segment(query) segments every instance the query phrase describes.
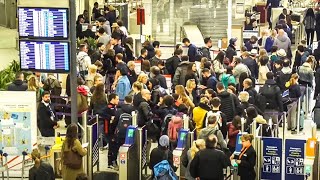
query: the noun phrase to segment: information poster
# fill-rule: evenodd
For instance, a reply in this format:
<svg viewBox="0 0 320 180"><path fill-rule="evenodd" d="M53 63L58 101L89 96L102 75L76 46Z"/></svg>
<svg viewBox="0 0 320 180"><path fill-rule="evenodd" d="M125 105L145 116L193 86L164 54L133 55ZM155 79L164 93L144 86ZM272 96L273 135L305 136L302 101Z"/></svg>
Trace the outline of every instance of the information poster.
<svg viewBox="0 0 320 180"><path fill-rule="evenodd" d="M279 138L263 138L263 163L261 173L261 178L264 179L281 180L281 176L282 158L282 140Z"/></svg>
<svg viewBox="0 0 320 180"><path fill-rule="evenodd" d="M305 145L306 141L304 140L303 140L286 139L285 144L285 170L285 179L288 180L304 180L304 169Z"/></svg>

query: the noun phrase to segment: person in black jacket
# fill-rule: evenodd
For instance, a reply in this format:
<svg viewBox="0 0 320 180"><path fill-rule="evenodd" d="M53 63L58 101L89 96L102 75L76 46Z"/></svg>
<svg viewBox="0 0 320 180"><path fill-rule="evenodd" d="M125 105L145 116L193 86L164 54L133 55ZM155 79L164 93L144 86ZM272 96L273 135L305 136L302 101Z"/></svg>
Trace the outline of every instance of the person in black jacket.
<svg viewBox="0 0 320 180"><path fill-rule="evenodd" d="M273 78L274 78L274 74L272 72L268 72L266 76L267 76L267 79L264 86L261 89L260 94L265 97L266 101L266 111L271 112L280 113L278 112L282 113L283 111L282 93L276 82ZM273 123L276 124L278 121L278 114L271 115ZM270 117L270 115L266 114L265 113L264 118L268 120Z"/></svg>
<svg viewBox="0 0 320 180"><path fill-rule="evenodd" d="M201 180L224 180L223 169L227 167L230 162L226 155L221 151L217 149L216 150L217 142L217 137L214 135L210 135L206 140L206 149L201 150L197 152L190 165L190 173L193 178L198 178Z"/></svg>
<svg viewBox="0 0 320 180"><path fill-rule="evenodd" d="M155 165L164 160L168 160L169 163L173 170L176 171L177 169L178 168L173 165L173 155L169 148L169 142L170 144L169 137L166 135L162 135L159 140L159 146L151 151L150 157L149 168L153 171ZM152 172L152 176L154 177L154 175Z"/></svg>
<svg viewBox="0 0 320 180"><path fill-rule="evenodd" d="M94 39L96 38L95 32L92 31L93 25L89 24L88 25L86 30L82 32L82 36L85 38L89 38L90 37Z"/></svg>
<svg viewBox="0 0 320 180"><path fill-rule="evenodd" d="M153 66L152 68L151 66L150 73L151 71L150 75L154 75L153 78L158 80L159 82L159 84L162 88L167 89L168 89L166 81L166 78L161 74L160 73L160 68L156 66Z"/></svg>
<svg viewBox="0 0 320 180"><path fill-rule="evenodd" d="M255 99L257 94L257 92L253 86L252 85L252 80L249 78L245 79L243 82L243 87L245 92L246 90L249 94L249 101L247 101L251 104L254 104L255 103Z"/></svg>
<svg viewBox="0 0 320 180"><path fill-rule="evenodd" d="M233 56L237 56L236 47L237 38L231 38L229 41L229 45L226 51L226 58L228 58L231 63L233 59Z"/></svg>
<svg viewBox="0 0 320 180"><path fill-rule="evenodd" d="M161 87L159 83L158 79L153 78L149 80L149 84L150 88L149 90L151 91L151 101L150 105L152 109L160 102L160 99L166 95L167 95L167 93L164 88Z"/></svg>
<svg viewBox="0 0 320 180"><path fill-rule="evenodd" d="M227 122L231 122L233 120L234 116L238 114L239 102L238 98L233 94L231 94L225 90L223 84L219 82L218 84L217 82L217 95L221 102L220 111L227 115Z"/></svg>
<svg viewBox="0 0 320 180"><path fill-rule="evenodd" d="M144 88L141 92L142 100L139 105L138 108L138 113L137 117L138 121L138 126L141 127L145 125L148 121L150 121L153 114L152 113L151 108L148 102L151 100L151 94L149 90L145 89Z"/></svg>
<svg viewBox="0 0 320 180"><path fill-rule="evenodd" d="M153 112L162 120L164 120L167 115L170 114L175 115L178 111L173 107L174 103L174 99L173 97L169 95L166 95L162 98L160 98L160 102L159 103L155 108Z"/></svg>
<svg viewBox="0 0 320 180"><path fill-rule="evenodd" d="M165 64L166 68L167 69L169 74L173 77L177 68L178 68L179 64L180 64L183 51L182 49L176 49L174 52L174 56L173 56L168 59L167 59Z"/></svg>
<svg viewBox="0 0 320 180"><path fill-rule="evenodd" d="M55 176L53 168L50 164L42 160L40 160L40 154L38 149L34 149L31 154L32 159L35 163L33 167L29 170L29 180L55 180Z"/></svg>
<svg viewBox="0 0 320 180"><path fill-rule="evenodd" d="M258 78L259 68L254 56L256 54L252 53L250 54L247 52L243 52L245 53L242 53L243 60L242 63L246 65L250 71L251 72L251 76L255 78ZM256 51L255 49L254 51Z"/></svg>
<svg viewBox="0 0 320 180"><path fill-rule="evenodd" d="M317 59L317 65L315 75L315 86L314 99L316 99L320 92L320 59Z"/></svg>
<svg viewBox="0 0 320 180"><path fill-rule="evenodd" d="M24 82L24 74L21 72L17 72L15 76L15 80L10 84L8 86L7 90L10 91L25 91L29 88L28 87L27 83Z"/></svg>
<svg viewBox="0 0 320 180"><path fill-rule="evenodd" d="M238 164L238 175L240 176L240 180L255 180L256 174L254 168L256 164L256 152L252 146L251 143L254 138L253 135L249 134L244 134L241 138L242 143L243 147L239 156L232 155L230 158L232 161L232 159L236 159L236 163Z"/></svg>
<svg viewBox="0 0 320 180"><path fill-rule="evenodd" d="M42 100L38 108L38 113L37 124L42 136L45 137L54 137L55 135L55 129L58 128L57 120L54 109L51 105L50 102L50 94L48 91L44 91L42 95Z"/></svg>

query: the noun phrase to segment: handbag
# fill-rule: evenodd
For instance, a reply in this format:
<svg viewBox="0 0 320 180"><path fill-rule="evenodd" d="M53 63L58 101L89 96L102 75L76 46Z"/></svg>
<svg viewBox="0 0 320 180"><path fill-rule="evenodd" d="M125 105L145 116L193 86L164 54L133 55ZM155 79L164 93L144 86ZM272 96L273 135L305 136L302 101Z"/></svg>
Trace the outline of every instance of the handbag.
<svg viewBox="0 0 320 180"><path fill-rule="evenodd" d="M82 158L78 153L73 151L74 150L69 150L71 151L64 151L64 161L63 161L66 166L71 169L80 169L82 166Z"/></svg>

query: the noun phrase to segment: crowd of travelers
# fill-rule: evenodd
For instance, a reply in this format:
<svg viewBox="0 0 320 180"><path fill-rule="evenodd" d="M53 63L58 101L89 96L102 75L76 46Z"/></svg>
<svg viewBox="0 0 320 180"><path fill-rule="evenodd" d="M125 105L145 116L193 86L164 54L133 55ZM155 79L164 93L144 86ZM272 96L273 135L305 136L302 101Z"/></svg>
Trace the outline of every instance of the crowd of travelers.
<svg viewBox="0 0 320 180"><path fill-rule="evenodd" d="M196 131L197 139L184 157L183 164L187 169L186 174L186 179L223 179L223 169L230 165L231 161L235 161L239 167L239 176L243 179L255 179L255 173L254 169L256 157L255 151L251 145L254 138L251 134L242 136L243 147L239 155L234 154L237 134L241 131L241 120L245 118L244 129L248 133L252 132L250 124L254 122L262 126L262 136L272 136L273 124L282 125L278 115L287 110L290 103L302 96L302 89L315 89L315 99L320 92L320 46L314 50L310 49L313 39L312 32L306 30L308 39L301 42L293 56L291 47L291 36L289 25L285 19L280 19L278 24L274 30L263 30L261 37L252 37L240 47L236 47L237 38L230 38L228 49L219 51L216 55L211 55L212 40L208 37L204 39L205 47L196 47L188 38L184 38L181 44L177 44L172 56L168 59L162 59L160 41L145 41L139 55L135 54L133 48L133 39L129 35L122 22L114 18L114 9L109 7L106 11L107 15L103 16L94 10L94 20L98 21L96 34L79 32L77 37L85 39L89 37L96 39L96 49L92 49L88 43L80 44L77 56L78 83L77 92L77 102L79 114L85 111L99 115L99 131L102 149L108 148L108 168L118 170L117 158L119 149L124 142L123 124L125 119L132 119L132 112L137 112L137 125L141 127L145 126L148 131L148 139L152 142L158 142L159 146L151 152L149 166L153 170L161 160L167 159L173 170L177 170L172 163L172 151L177 145L177 133L183 126L185 114L189 117L188 124L190 131ZM54 74L46 74L36 73L28 77L26 82L23 73L17 73L15 81L7 87L9 91L36 91L38 108L38 127L42 136L54 136L54 130L60 126L56 122L64 117L55 113L62 112L70 113L70 108L56 107L54 103L71 104L70 77L67 77L66 90L67 100L53 98L49 96L60 96L62 92L62 85ZM77 135L77 126L71 123L70 117L65 116L67 131L67 139L64 144L63 151L73 150L84 156L87 152L82 148ZM288 129L295 133L298 128L303 129L303 124L297 124L295 117L289 115L287 120L291 123ZM82 171L71 169L65 166L65 170L69 172L64 179L74 178ZM308 9L304 22L308 25L311 21L316 19L312 10ZM77 20L79 26L86 21L86 13ZM183 54L184 45L188 50L187 55ZM171 79L171 83L167 83L168 74ZM305 26L311 28L315 26Z"/></svg>

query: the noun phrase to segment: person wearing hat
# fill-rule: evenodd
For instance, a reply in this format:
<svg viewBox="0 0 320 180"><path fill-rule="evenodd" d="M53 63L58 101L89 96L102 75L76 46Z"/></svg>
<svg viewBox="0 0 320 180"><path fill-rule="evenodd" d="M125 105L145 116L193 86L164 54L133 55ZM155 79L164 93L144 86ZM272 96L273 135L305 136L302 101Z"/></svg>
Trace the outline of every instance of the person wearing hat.
<svg viewBox="0 0 320 180"><path fill-rule="evenodd" d="M110 22L105 19L107 18L101 17L100 17L96 20L100 23L98 23L99 27L103 28L107 34L111 36L111 29Z"/></svg>
<svg viewBox="0 0 320 180"><path fill-rule="evenodd" d="M236 47L237 38L231 38L229 41L229 46L227 48L226 53L226 57L229 59L230 63L233 59L233 56L237 56Z"/></svg>
<svg viewBox="0 0 320 180"><path fill-rule="evenodd" d="M170 143L169 138L167 135L162 135L159 139L159 144L157 148L153 149L150 155L149 169L150 168L153 172L153 169L155 165L163 160L168 160L169 163L173 170L176 171L177 169L178 168L173 165L173 155L169 148Z"/></svg>

